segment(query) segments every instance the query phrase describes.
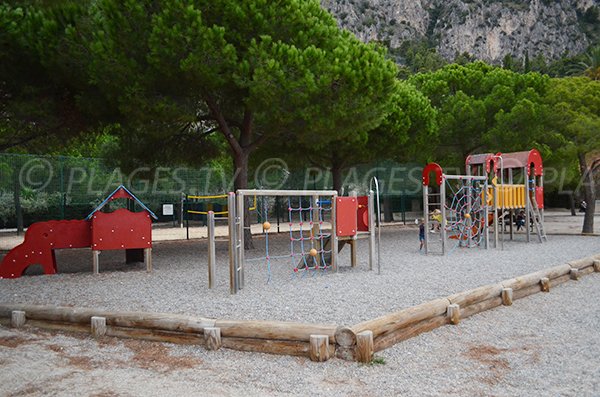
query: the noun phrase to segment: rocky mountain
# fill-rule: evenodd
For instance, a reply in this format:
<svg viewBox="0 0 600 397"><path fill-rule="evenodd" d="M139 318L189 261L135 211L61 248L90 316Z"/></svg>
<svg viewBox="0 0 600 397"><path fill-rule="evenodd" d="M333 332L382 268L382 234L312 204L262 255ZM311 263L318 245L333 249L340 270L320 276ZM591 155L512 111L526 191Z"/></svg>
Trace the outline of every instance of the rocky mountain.
<svg viewBox="0 0 600 397"><path fill-rule="evenodd" d="M541 55L550 60L558 59L566 54L578 54L584 51L593 43L597 43L600 24L598 19L600 0L534 0L528 1L516 0L322 0L322 5L336 17L340 26L351 31L364 41L381 41L393 50L408 40L428 40L445 59L452 60L458 54L468 53L478 59L498 64L507 54L520 59Z"/></svg>

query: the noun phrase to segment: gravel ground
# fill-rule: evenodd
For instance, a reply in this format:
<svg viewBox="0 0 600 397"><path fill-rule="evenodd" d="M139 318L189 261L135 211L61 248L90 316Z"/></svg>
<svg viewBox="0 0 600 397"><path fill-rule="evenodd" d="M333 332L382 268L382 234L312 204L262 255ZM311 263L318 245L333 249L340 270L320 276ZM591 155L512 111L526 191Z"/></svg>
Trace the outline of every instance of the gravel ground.
<svg viewBox="0 0 600 397"><path fill-rule="evenodd" d="M89 250L64 250L57 253L60 275L36 276L0 280L0 302L80 306L106 309L182 313L221 319L262 319L330 323L349 325L426 301L563 263L570 260L600 253L600 237L550 236L547 244L525 243L523 234L517 235L515 242L506 242L503 250L457 249L447 256L426 256L418 251L418 233L416 229L392 227L383 229L381 246L382 274L368 270L367 259L368 253L367 240L358 241L359 265L354 269L350 268L349 247L343 250L339 260L341 265L338 273L327 272L314 275L294 276L289 260L275 261L272 265L272 280L268 283L265 263L254 262L247 265L246 287L234 297L229 294L227 242L217 242L217 286L213 291L207 288L206 241L163 242L154 244L154 272L147 275L142 264L124 266L124 252L102 252L100 276L91 274L91 254ZM271 255L289 253L288 235L270 236ZM255 237L255 247L264 247L264 237ZM261 256L260 249L247 252L247 257Z"/></svg>
<svg viewBox="0 0 600 397"><path fill-rule="evenodd" d="M209 352L202 348L108 338L98 341L82 336L50 333L38 330L12 330L0 326L0 394L8 396L181 396L223 395L228 396L385 396L412 395L435 396L596 396L600 394L600 305L599 274L592 274L577 281L560 285L547 294L540 293L517 301L510 307L501 307L470 317L456 326L445 326L401 343L378 354L380 364L364 365L333 359L325 363L312 363L308 359L227 351Z"/></svg>

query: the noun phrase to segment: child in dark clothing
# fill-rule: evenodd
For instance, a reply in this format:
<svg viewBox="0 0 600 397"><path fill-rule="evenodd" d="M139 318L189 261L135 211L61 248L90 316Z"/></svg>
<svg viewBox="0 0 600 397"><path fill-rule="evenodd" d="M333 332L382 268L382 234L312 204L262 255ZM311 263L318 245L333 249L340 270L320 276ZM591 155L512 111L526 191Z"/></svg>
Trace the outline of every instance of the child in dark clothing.
<svg viewBox="0 0 600 397"><path fill-rule="evenodd" d="M419 235L420 247L420 251L423 248L425 240L425 227L424 220L421 220L420 224L419 225Z"/></svg>

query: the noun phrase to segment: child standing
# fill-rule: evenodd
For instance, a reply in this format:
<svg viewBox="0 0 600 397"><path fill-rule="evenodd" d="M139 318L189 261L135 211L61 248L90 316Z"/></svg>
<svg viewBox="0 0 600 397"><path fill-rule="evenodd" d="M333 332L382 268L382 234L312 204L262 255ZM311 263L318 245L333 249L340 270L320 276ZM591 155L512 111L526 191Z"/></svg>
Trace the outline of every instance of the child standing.
<svg viewBox="0 0 600 397"><path fill-rule="evenodd" d="M425 226L424 219L421 219L419 226L419 231L420 251L421 251L424 245L425 239Z"/></svg>

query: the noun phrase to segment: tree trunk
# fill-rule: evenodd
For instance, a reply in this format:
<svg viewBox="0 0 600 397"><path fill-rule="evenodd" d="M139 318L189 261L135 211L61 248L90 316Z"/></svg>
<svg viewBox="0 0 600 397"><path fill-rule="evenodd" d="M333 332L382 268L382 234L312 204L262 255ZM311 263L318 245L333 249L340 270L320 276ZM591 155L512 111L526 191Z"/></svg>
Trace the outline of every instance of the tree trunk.
<svg viewBox="0 0 600 397"><path fill-rule="evenodd" d="M245 149L240 153L236 153L234 156L235 176L234 185L234 190L244 189L248 189L248 178L249 158L250 150ZM254 248L252 239L250 214L248 202L248 198L246 196L244 206L244 249L248 250Z"/></svg>
<svg viewBox="0 0 600 397"><path fill-rule="evenodd" d="M585 212L582 233L594 233L595 198L595 191L592 170L588 167L584 153L579 153L578 156L580 170L582 177L581 185L583 189L583 195L587 205Z"/></svg>
<svg viewBox="0 0 600 397"><path fill-rule="evenodd" d="M570 209L571 213L571 216L576 216L576 209L575 202L574 193L575 192L571 191L568 193Z"/></svg>
<svg viewBox="0 0 600 397"><path fill-rule="evenodd" d="M331 171L333 182L333 190L336 190L340 196L342 193L342 167L338 165L334 164L333 163Z"/></svg>

